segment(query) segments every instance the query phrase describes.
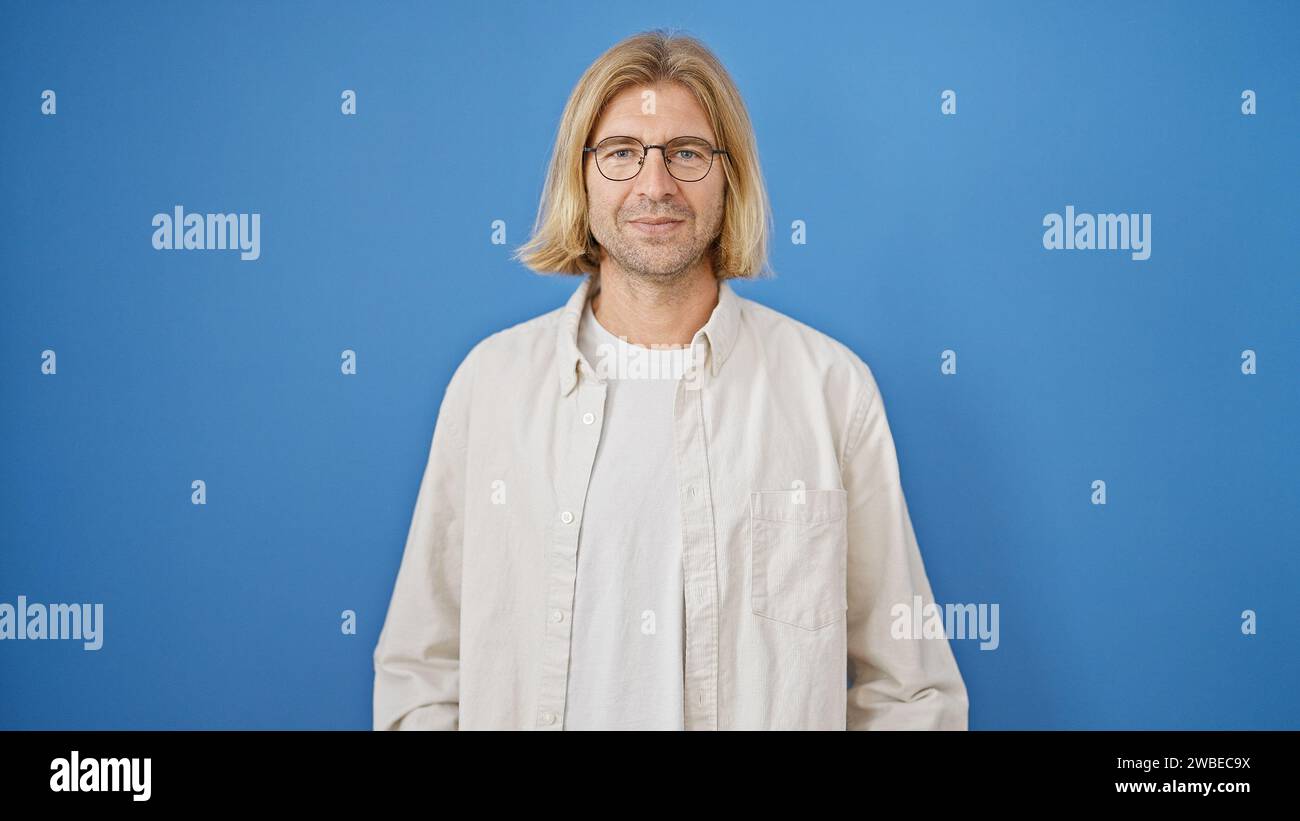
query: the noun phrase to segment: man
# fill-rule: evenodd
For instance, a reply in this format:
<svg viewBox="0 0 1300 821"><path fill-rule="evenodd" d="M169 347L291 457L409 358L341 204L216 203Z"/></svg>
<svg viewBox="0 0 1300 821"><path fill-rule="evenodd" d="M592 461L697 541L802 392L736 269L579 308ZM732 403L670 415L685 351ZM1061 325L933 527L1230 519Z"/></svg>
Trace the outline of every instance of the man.
<svg viewBox="0 0 1300 821"><path fill-rule="evenodd" d="M584 276L566 306L484 338L456 369L442 401L398 576L375 653L375 729L967 729L967 692L946 638L892 638L895 607L934 602L909 517L882 397L867 365L842 343L736 293L727 280L763 274L770 215L748 114L726 70L698 40L655 32L630 37L603 54L582 76L564 111L533 237L519 257L536 271Z"/></svg>

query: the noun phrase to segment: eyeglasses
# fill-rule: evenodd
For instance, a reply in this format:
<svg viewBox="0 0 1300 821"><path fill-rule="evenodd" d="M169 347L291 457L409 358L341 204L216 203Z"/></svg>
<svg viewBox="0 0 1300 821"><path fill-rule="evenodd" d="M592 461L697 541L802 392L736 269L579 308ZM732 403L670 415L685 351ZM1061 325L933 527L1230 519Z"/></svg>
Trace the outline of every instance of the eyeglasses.
<svg viewBox="0 0 1300 821"><path fill-rule="evenodd" d="M593 153L599 172L610 181L626 181L636 176L643 166L649 149L660 148L668 172L678 181L693 182L704 178L710 170L715 154L727 154L726 150L714 148L706 139L687 136L675 138L665 145L645 145L636 138L624 136L611 136L602 140L594 147L583 147L583 153Z"/></svg>

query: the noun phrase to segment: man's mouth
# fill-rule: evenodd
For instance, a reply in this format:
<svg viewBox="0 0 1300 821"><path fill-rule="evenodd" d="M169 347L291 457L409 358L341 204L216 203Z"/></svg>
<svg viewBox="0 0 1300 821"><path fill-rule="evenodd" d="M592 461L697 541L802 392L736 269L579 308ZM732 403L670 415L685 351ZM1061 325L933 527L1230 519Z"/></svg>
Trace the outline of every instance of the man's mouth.
<svg viewBox="0 0 1300 821"><path fill-rule="evenodd" d="M644 234L654 236L670 233L685 221L684 220L661 217L655 217L631 221L630 225L638 231Z"/></svg>

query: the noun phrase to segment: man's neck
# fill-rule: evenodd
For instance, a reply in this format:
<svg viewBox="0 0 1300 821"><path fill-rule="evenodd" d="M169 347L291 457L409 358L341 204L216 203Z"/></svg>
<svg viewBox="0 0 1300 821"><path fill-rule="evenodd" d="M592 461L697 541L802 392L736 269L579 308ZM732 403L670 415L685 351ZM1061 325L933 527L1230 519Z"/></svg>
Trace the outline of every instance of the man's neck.
<svg viewBox="0 0 1300 821"><path fill-rule="evenodd" d="M689 346L695 335L708 321L719 299L719 282L710 269L702 267L682 279L659 284L606 267L599 276L599 292L591 299L592 309L600 325L617 337L625 337L629 343L644 346Z"/></svg>

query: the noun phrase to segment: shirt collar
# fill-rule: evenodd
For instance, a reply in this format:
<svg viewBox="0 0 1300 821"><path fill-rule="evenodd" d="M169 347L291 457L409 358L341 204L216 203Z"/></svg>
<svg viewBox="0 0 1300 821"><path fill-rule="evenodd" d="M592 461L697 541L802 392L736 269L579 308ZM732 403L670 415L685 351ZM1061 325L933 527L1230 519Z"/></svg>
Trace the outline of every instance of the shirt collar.
<svg viewBox="0 0 1300 821"><path fill-rule="evenodd" d="M582 282L570 297L563 310L557 327L556 365L561 395L567 395L576 386L579 368L584 368L588 375L599 380L594 370L581 354L577 342L578 329L588 298L593 292L593 275L585 275ZM725 278L718 282L718 301L708 321L696 334L692 342L693 346L703 341L712 375L716 376L734 346L738 334L740 313L739 299Z"/></svg>

